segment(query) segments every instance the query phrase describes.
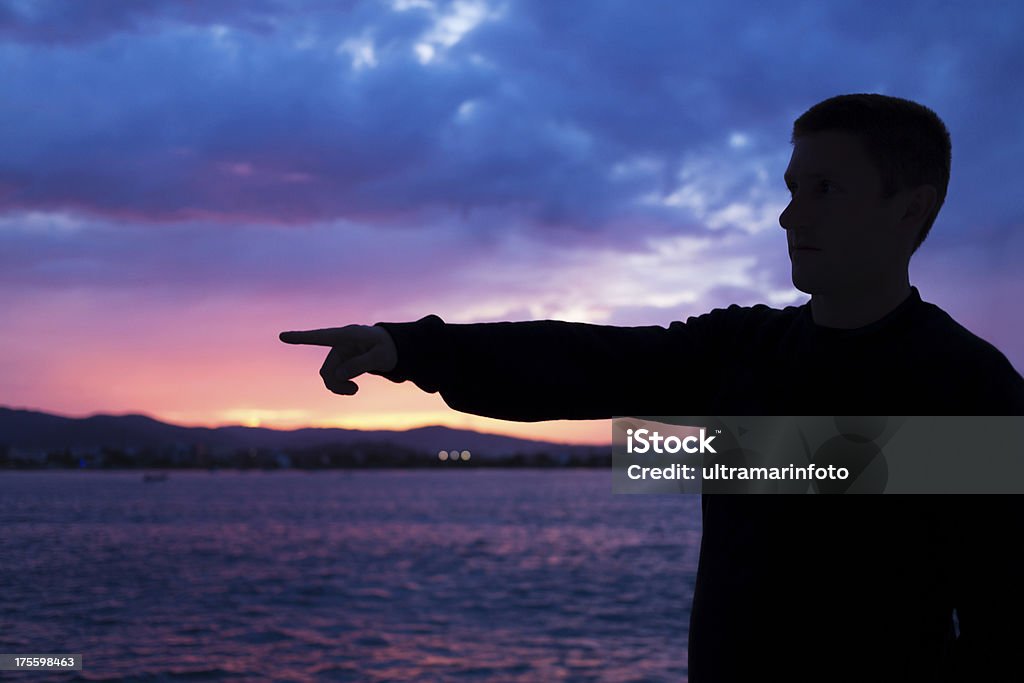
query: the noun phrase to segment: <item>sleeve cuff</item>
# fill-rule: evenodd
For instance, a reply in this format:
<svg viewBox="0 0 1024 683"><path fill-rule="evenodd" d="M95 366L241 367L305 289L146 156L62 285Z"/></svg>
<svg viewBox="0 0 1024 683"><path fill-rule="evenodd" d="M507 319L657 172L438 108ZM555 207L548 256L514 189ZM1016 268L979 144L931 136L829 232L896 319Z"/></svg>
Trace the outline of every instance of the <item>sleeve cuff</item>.
<svg viewBox="0 0 1024 683"><path fill-rule="evenodd" d="M397 350L397 365L388 373L373 373L395 382L412 381L423 390L431 393L439 391L440 379L443 375L443 363L445 348L444 340L445 322L437 315L429 315L414 322L399 323L379 322L374 325L384 329L392 338Z"/></svg>

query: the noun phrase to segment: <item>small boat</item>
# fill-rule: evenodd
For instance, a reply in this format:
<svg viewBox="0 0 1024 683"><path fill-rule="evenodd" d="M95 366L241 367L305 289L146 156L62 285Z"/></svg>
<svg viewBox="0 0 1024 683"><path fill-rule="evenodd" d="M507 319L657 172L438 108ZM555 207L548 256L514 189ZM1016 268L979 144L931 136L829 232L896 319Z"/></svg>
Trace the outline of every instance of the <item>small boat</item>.
<svg viewBox="0 0 1024 683"><path fill-rule="evenodd" d="M145 473L142 478L143 482L148 483L161 482L166 481L169 477L168 473L164 473Z"/></svg>

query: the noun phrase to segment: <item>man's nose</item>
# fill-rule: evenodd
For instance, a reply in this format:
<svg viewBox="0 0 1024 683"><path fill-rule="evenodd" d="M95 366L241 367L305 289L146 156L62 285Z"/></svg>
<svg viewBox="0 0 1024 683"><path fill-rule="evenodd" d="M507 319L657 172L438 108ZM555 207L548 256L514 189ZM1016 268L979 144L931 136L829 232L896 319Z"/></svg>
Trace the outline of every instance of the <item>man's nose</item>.
<svg viewBox="0 0 1024 683"><path fill-rule="evenodd" d="M781 213L779 217L779 223L783 230L789 231L799 227L800 211L796 198L792 198L787 206Z"/></svg>

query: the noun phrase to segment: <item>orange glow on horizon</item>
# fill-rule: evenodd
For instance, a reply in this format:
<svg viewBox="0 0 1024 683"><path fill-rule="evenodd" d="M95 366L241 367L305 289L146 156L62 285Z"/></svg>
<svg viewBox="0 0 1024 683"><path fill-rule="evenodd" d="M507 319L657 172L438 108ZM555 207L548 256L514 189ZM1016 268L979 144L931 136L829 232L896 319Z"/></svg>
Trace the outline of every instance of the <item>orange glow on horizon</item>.
<svg viewBox="0 0 1024 683"><path fill-rule="evenodd" d="M611 441L610 421L556 421L533 423L504 421L454 412L365 413L356 415L317 417L304 411L283 411L244 409L229 409L210 419L200 415L176 413L153 418L184 426L213 428L238 425L288 431L307 428L333 428L366 431L406 431L426 427L436 426L565 444L608 445Z"/></svg>
<svg viewBox="0 0 1024 683"><path fill-rule="evenodd" d="M113 294L102 302L86 293L71 292L19 303L11 308L12 327L19 335L0 333L0 374L6 382L2 405L73 417L138 414L180 426L213 428L238 425L286 430L310 427L402 431L431 425L558 443L606 445L611 443L610 421L512 422L454 412L438 394L426 394L409 382L398 384L377 376L360 376L355 396L336 396L325 389L318 372L327 351L318 347L293 347L282 344L276 334L286 326L281 321L315 317L271 300L258 305L214 298L174 313L134 306L126 293ZM75 353L67 353L64 328L75 329ZM375 317L335 311L330 317L340 320Z"/></svg>
<svg viewBox="0 0 1024 683"><path fill-rule="evenodd" d="M433 413L417 412L389 414L366 414L359 416L316 418L303 410L286 410L280 411L245 408L223 410L214 417L202 412L180 411L121 410L117 409L67 412L41 406L7 405L11 409L37 411L59 416L79 419L100 415L139 415L163 422L188 428L213 428L239 426L287 431L309 428L334 428L365 431L407 431L424 427L438 426L532 440L578 445L608 446L611 442L611 421L555 421L532 423L497 420L449 411Z"/></svg>

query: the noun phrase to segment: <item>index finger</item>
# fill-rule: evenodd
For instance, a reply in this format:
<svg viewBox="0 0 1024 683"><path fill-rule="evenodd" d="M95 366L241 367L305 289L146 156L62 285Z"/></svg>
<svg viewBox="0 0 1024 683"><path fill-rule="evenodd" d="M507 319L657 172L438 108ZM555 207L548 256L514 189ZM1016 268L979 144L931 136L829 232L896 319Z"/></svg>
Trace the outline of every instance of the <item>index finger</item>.
<svg viewBox="0 0 1024 683"><path fill-rule="evenodd" d="M340 332L345 328L327 328L323 329L300 331L286 331L280 333L279 338L282 342L293 344L300 344L326 346L334 346L339 343L341 335Z"/></svg>

